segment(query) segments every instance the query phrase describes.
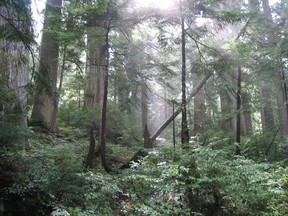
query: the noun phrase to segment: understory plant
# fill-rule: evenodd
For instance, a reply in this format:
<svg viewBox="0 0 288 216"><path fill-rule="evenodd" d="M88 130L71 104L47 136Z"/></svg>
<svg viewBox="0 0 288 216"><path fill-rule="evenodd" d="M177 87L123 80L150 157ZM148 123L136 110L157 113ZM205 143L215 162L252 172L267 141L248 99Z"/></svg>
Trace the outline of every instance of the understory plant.
<svg viewBox="0 0 288 216"><path fill-rule="evenodd" d="M141 213L141 215L252 215L283 215L288 212L287 203L287 178L288 176L287 169L278 165L280 164L259 163L247 158L239 156L233 156L230 150L222 150L215 148L215 143L210 145L202 146L197 145L188 149L166 147L146 157L136 169L124 171L121 176L122 185L130 196L132 207L130 211L131 215L135 215Z"/></svg>

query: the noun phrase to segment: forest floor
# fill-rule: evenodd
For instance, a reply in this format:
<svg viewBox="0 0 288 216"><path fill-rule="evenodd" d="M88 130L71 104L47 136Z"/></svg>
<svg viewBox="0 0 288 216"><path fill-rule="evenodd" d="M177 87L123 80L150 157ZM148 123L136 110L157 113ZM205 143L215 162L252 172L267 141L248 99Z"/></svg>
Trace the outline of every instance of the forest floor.
<svg viewBox="0 0 288 216"><path fill-rule="evenodd" d="M1 192L0 204L6 208L0 208L0 214L16 216L48 215L55 209L66 211L64 215L77 216L108 215L191 215L191 212L195 212L199 215L274 215L285 216L288 211L288 175L287 160L271 160L267 157L255 154L254 148L246 149L243 156L235 156L235 146L228 137L215 136L207 139L205 144L194 143L188 148L184 149L178 144L174 149L172 144L165 140L157 148L146 150L147 154L140 162L136 161L132 164L133 168L121 169L139 150L143 150L141 143L125 145L107 143L107 160L113 171L107 174L102 166L100 157L95 158L93 170L84 170L84 163L88 153L89 145L89 135L75 129L71 132L61 135L53 135L31 131L27 140L28 144L26 150L15 151L3 154L1 161L7 167L6 171L1 173L0 178L4 187ZM275 153L277 148L270 152Z"/></svg>

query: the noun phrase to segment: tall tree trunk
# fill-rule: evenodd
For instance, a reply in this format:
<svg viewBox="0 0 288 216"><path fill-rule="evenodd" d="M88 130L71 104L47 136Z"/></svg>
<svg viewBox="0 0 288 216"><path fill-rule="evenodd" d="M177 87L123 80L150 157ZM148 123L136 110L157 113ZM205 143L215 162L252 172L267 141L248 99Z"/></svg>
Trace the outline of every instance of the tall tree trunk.
<svg viewBox="0 0 288 216"><path fill-rule="evenodd" d="M148 123L148 101L147 90L147 86L145 82L143 81L142 80L141 89L141 116L142 128L144 132L145 127Z"/></svg>
<svg viewBox="0 0 288 216"><path fill-rule="evenodd" d="M288 121L287 108L286 103L287 105L287 100L285 96L285 92L284 85L285 80L282 80L282 78L279 70L278 72L278 82L277 82L279 85L278 84L277 100L278 115L279 121L279 126L281 135L288 135Z"/></svg>
<svg viewBox="0 0 288 216"><path fill-rule="evenodd" d="M282 67L282 60L280 59L275 61L277 61L277 62L275 70L276 75L275 76L275 81L277 92L277 96L276 96L278 112L279 124L280 131L281 135L288 135L288 112L286 104L287 103L286 99L284 86L285 80L283 80ZM273 20L270 6L269 5L269 0L262 0L263 12L263 16L264 18L267 22L269 26L273 27ZM270 28L267 33L268 43L271 48L275 46L277 42L277 36L276 36L274 31L270 31L272 30Z"/></svg>
<svg viewBox="0 0 288 216"><path fill-rule="evenodd" d="M1 93L0 110L2 115L10 113L16 116L11 123L25 127L27 126L27 89L29 69L29 36L33 37L30 31L31 24L30 21L31 20L30 13L30 4L26 3L22 5L23 2L19 1L15 2L12 6L10 1L4 1L4 6L0 6L0 26L15 36L12 41L8 38L4 39L0 38L0 83ZM10 122L12 118L9 117ZM6 98L6 93L8 94Z"/></svg>
<svg viewBox="0 0 288 216"><path fill-rule="evenodd" d="M206 114L205 93L203 88L203 86L195 96L194 99L194 128L193 133L195 134L199 133L203 133L206 120ZM196 84L199 82L199 77L198 75L194 75L193 78L193 83Z"/></svg>
<svg viewBox="0 0 288 216"><path fill-rule="evenodd" d="M271 136L275 134L277 130L273 113L273 106L274 102L271 97L272 97L272 92L270 88L265 88L264 86L261 90L261 96L263 105L264 105L261 111L261 118L263 135L266 136Z"/></svg>
<svg viewBox="0 0 288 216"><path fill-rule="evenodd" d="M273 104L274 104L271 87L269 82L265 82L265 86L264 87L260 87L260 92L262 100L261 103L262 103L261 116L262 131L264 136L269 136L274 135L277 130L276 129L276 125L274 116L273 111ZM248 8L250 13L254 14L259 13L257 14L261 14L260 5L261 0L249 0L248 3ZM253 20L251 20L251 23L256 31L255 35L260 29L260 25L263 20L261 16L257 16L253 15ZM258 48L260 51L261 47L259 44ZM258 33L261 34L263 33Z"/></svg>
<svg viewBox="0 0 288 216"><path fill-rule="evenodd" d="M88 22L87 37L87 49L86 72L86 85L84 103L84 108L87 109L91 108L97 105L101 108L104 105L102 105L104 97L104 87L105 71L107 66L107 62L105 54L106 39L105 37L106 33L105 22L102 18L95 17L95 19Z"/></svg>
<svg viewBox="0 0 288 216"><path fill-rule="evenodd" d="M227 133L235 132L236 130L236 94L235 90L237 87L237 80L235 79L237 75L236 76L235 72L232 72L226 76L222 79L222 82L227 84L230 87L223 89L220 90L220 99L222 118L222 130Z"/></svg>
<svg viewBox="0 0 288 216"><path fill-rule="evenodd" d="M182 31L181 35L182 41L182 82L182 105L181 103L182 108L182 112L181 131L181 143L184 144L188 144L189 142L189 133L187 119L187 110L186 91L186 46L186 42L185 35L186 37L185 30L184 16L182 13L181 18L181 25ZM182 11L182 4L181 6L180 5Z"/></svg>
<svg viewBox="0 0 288 216"><path fill-rule="evenodd" d="M244 119L245 130L243 130L244 135L251 135L253 133L252 122L251 108L250 101L250 94L247 92L242 91L241 95L242 107L242 115Z"/></svg>
<svg viewBox="0 0 288 216"><path fill-rule="evenodd" d="M57 128L56 124L51 125L51 122L55 121L56 116L53 114L55 110L57 102L57 82L59 50L59 40L55 32L60 31L61 16L61 12L62 0L47 0L46 5L44 23L40 51L40 61L38 74L36 80L36 93L34 99L34 104L31 117L31 121L35 124L39 125L53 132L57 132Z"/></svg>
<svg viewBox="0 0 288 216"><path fill-rule="evenodd" d="M221 126L223 131L227 133L230 133L235 131L236 130L235 107L235 99L227 89L222 89L220 93L220 99L222 118L222 124Z"/></svg>
<svg viewBox="0 0 288 216"><path fill-rule="evenodd" d="M241 130L244 136L245 135L251 135L253 132L252 122L252 118L251 109L252 111L251 102L251 97L250 92L246 89L243 88L241 91L241 105L242 113L241 118L243 123L241 123ZM248 81L248 76L246 73L242 73L242 82L244 83ZM249 89L249 86L248 87Z"/></svg>
<svg viewBox="0 0 288 216"><path fill-rule="evenodd" d="M62 89L64 75L66 60L67 49L67 45L65 43L63 51L63 56L61 69L60 74L59 87L57 91L59 93L56 96L55 102L54 106L55 106L52 114L51 121L50 132L53 132L53 128L57 128L56 124L56 120L58 109L60 96Z"/></svg>
<svg viewBox="0 0 288 216"><path fill-rule="evenodd" d="M240 145L241 137L241 72L242 74L241 69L242 68L238 67L237 85L237 115L236 132L236 144L237 142L236 149L236 155L240 155L241 153Z"/></svg>
<svg viewBox="0 0 288 216"><path fill-rule="evenodd" d="M141 86L141 112L142 128L144 140L144 148L152 148L153 146L153 144L150 139L150 134L148 128L148 98L147 93L148 89L146 84L143 79Z"/></svg>
<svg viewBox="0 0 288 216"><path fill-rule="evenodd" d="M103 99L101 111L101 115L100 134L100 140L101 156L102 164L106 172L111 172L112 170L109 166L107 162L106 153L106 121L107 107L108 87L108 80L109 60L109 36L111 20L108 19L108 11L107 13L105 25L106 32L105 35L105 42L104 53L106 65L105 67L104 80ZM108 7L107 10L109 9Z"/></svg>

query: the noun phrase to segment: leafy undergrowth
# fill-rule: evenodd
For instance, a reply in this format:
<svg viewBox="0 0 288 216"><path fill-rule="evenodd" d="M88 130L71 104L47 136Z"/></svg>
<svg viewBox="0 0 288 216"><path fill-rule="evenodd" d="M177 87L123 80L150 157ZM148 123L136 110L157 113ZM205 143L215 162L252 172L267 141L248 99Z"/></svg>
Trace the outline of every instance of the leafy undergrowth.
<svg viewBox="0 0 288 216"><path fill-rule="evenodd" d="M231 152L214 148L214 144L203 147L197 145L197 148L185 149L162 148L158 154L151 155L145 158L137 169L127 170L122 173L120 179L123 188L130 194L132 206L131 210L131 215L221 215L284 215L288 212L287 202L288 202L287 192L288 168L281 167L279 164L263 163L258 163L244 157L231 157Z"/></svg>
<svg viewBox="0 0 288 216"><path fill-rule="evenodd" d="M17 198L18 206L22 207L21 215L48 215L55 209L61 209L72 215L144 215L247 215L285 215L288 211L288 169L279 163L258 162L244 157L234 157L232 148L219 148L220 141L211 140L204 145L195 144L185 149L178 147L174 148L169 144L154 150L139 163L133 164L133 169L120 170L116 168L127 162L139 148L134 148L117 145L108 144L107 153L109 161L118 172L109 174L104 172L99 160L96 160L95 169L84 172L83 165L88 149L89 141L84 138L58 138L54 136L41 134L36 134L29 139L29 146L26 152L2 154L6 161L17 170L17 176L13 176L13 181L1 191L2 199L8 200ZM35 205L34 214L27 208Z"/></svg>

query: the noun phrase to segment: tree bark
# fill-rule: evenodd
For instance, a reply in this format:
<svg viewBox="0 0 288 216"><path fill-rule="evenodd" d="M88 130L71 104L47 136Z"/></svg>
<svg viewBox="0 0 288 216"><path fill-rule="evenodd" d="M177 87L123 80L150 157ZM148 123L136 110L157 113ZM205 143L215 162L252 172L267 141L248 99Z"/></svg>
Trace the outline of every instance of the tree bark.
<svg viewBox="0 0 288 216"><path fill-rule="evenodd" d="M150 135L148 128L147 124L146 126L145 124L144 131L144 136L143 134L144 138L144 148L153 148L153 143L151 142Z"/></svg>
<svg viewBox="0 0 288 216"><path fill-rule="evenodd" d="M252 118L251 109L252 111L251 102L251 96L249 92L246 87L246 89L243 88L241 92L241 102L242 114L241 119L243 119L243 122L241 127L241 131L243 134L244 135L251 135L253 132L252 122ZM241 78L243 83L247 83L248 79L247 77L248 75L244 73L242 73L242 78Z"/></svg>
<svg viewBox="0 0 288 216"><path fill-rule="evenodd" d="M87 157L85 162L85 166L84 164L85 169L89 168L92 169L93 167L93 163L95 156L95 152L96 144L94 134L94 129L92 125L90 128L90 143Z"/></svg>
<svg viewBox="0 0 288 216"><path fill-rule="evenodd" d="M59 40L55 32L60 31L61 16L61 12L62 0L47 0L45 14L43 30L41 42L40 53L40 62L38 74L36 80L36 93L34 99L34 104L31 117L31 121L35 124L43 127L53 132L57 132L57 128L56 124L51 125L51 122L55 121L56 116L53 114L56 107L58 93L57 92L57 79L58 69L59 47Z"/></svg>
<svg viewBox="0 0 288 216"><path fill-rule="evenodd" d="M54 106L55 106L52 114L51 119L50 133L52 133L54 128L57 128L56 124L56 120L58 109L60 96L62 89L64 74L66 59L67 50L67 46L65 43L63 51L63 56L61 70L60 74L59 87L57 91L59 93L56 96L55 102Z"/></svg>
<svg viewBox="0 0 288 216"><path fill-rule="evenodd" d="M187 110L186 91L186 50L185 45L186 47L186 42L185 35L186 37L185 31L184 20L184 16L182 13L181 18L181 25L182 31L181 35L182 41L182 82L181 80L182 86L182 105L181 103L182 109L181 108L182 113L181 130L181 143L184 145L189 143L189 132L187 120ZM182 11L182 5L180 5L181 9L181 13Z"/></svg>
<svg viewBox="0 0 288 216"><path fill-rule="evenodd" d="M144 130L145 128L148 124L148 101L147 90L147 86L145 82L144 81L143 79L141 86L141 116L142 128L144 132L146 130Z"/></svg>
<svg viewBox="0 0 288 216"><path fill-rule="evenodd" d="M273 113L273 104L275 104L273 100L272 99L272 92L270 88L263 87L261 90L261 92L262 102L264 106L261 111L261 119L263 135L266 136L271 136L275 134L277 130L277 129Z"/></svg>
<svg viewBox="0 0 288 216"><path fill-rule="evenodd" d="M194 99L194 127L193 132L196 136L197 133L203 133L205 124L206 122L206 106L205 101L206 101L205 97L205 93L203 88L203 86L195 96ZM195 74L196 75L192 75L193 79L193 83L196 84L199 82L199 76Z"/></svg>
<svg viewBox="0 0 288 216"><path fill-rule="evenodd" d="M101 156L102 164L106 172L108 173L112 171L107 162L106 153L106 121L107 107L108 87L108 80L109 60L109 39L110 25L110 21L107 16L105 27L106 28L105 39L105 54L106 64L104 76L104 85L103 100L101 112L101 116L100 133L100 140L99 140L101 151Z"/></svg>
<svg viewBox="0 0 288 216"><path fill-rule="evenodd" d="M238 67L237 88L237 121L236 126L237 124L236 131L236 144L237 142L236 151L236 155L240 155L241 153L240 145L241 139L241 72L242 74L241 69L242 68Z"/></svg>
<svg viewBox="0 0 288 216"><path fill-rule="evenodd" d="M104 87L105 71L107 66L107 62L105 52L106 41L105 34L106 36L105 21L101 18L95 17L95 20L88 20L87 39L87 49L86 72L86 85L84 103L84 109L94 108L97 104L101 109L102 105L104 96Z"/></svg>
<svg viewBox="0 0 288 216"><path fill-rule="evenodd" d="M288 135L288 114L287 105L286 107L287 100L285 96L285 91L284 86L285 80L283 80L282 69L282 59L278 59L276 60L275 77L275 85L277 90L277 94L276 98L278 111L279 126L281 135ZM273 26L273 21L271 9L269 4L269 0L262 0L263 12L263 16L265 20L272 28ZM276 31L271 31L270 27L268 33L267 31L268 45L269 47L274 48L277 43L277 36L275 35Z"/></svg>
<svg viewBox="0 0 288 216"><path fill-rule="evenodd" d="M2 39L0 41L0 77L1 95L0 108L1 114L13 113L16 118L9 118L9 121L13 120L11 123L25 127L27 126L27 96L28 94L27 89L29 70L29 36L33 37L30 31L31 22L30 12L30 3L26 3L23 5L18 4L18 2L13 3L12 7L10 1L4 2L5 6L0 7L0 26L13 34L12 41L8 38ZM12 95L13 101L11 98Z"/></svg>
<svg viewBox="0 0 288 216"><path fill-rule="evenodd" d="M236 91L237 85L237 81L236 77L237 75L234 71L222 78L222 82L225 84L222 86L228 86L228 88L226 87L220 90L220 102L221 106L222 122L222 130L227 133L235 132L236 130L236 99L237 95Z"/></svg>

